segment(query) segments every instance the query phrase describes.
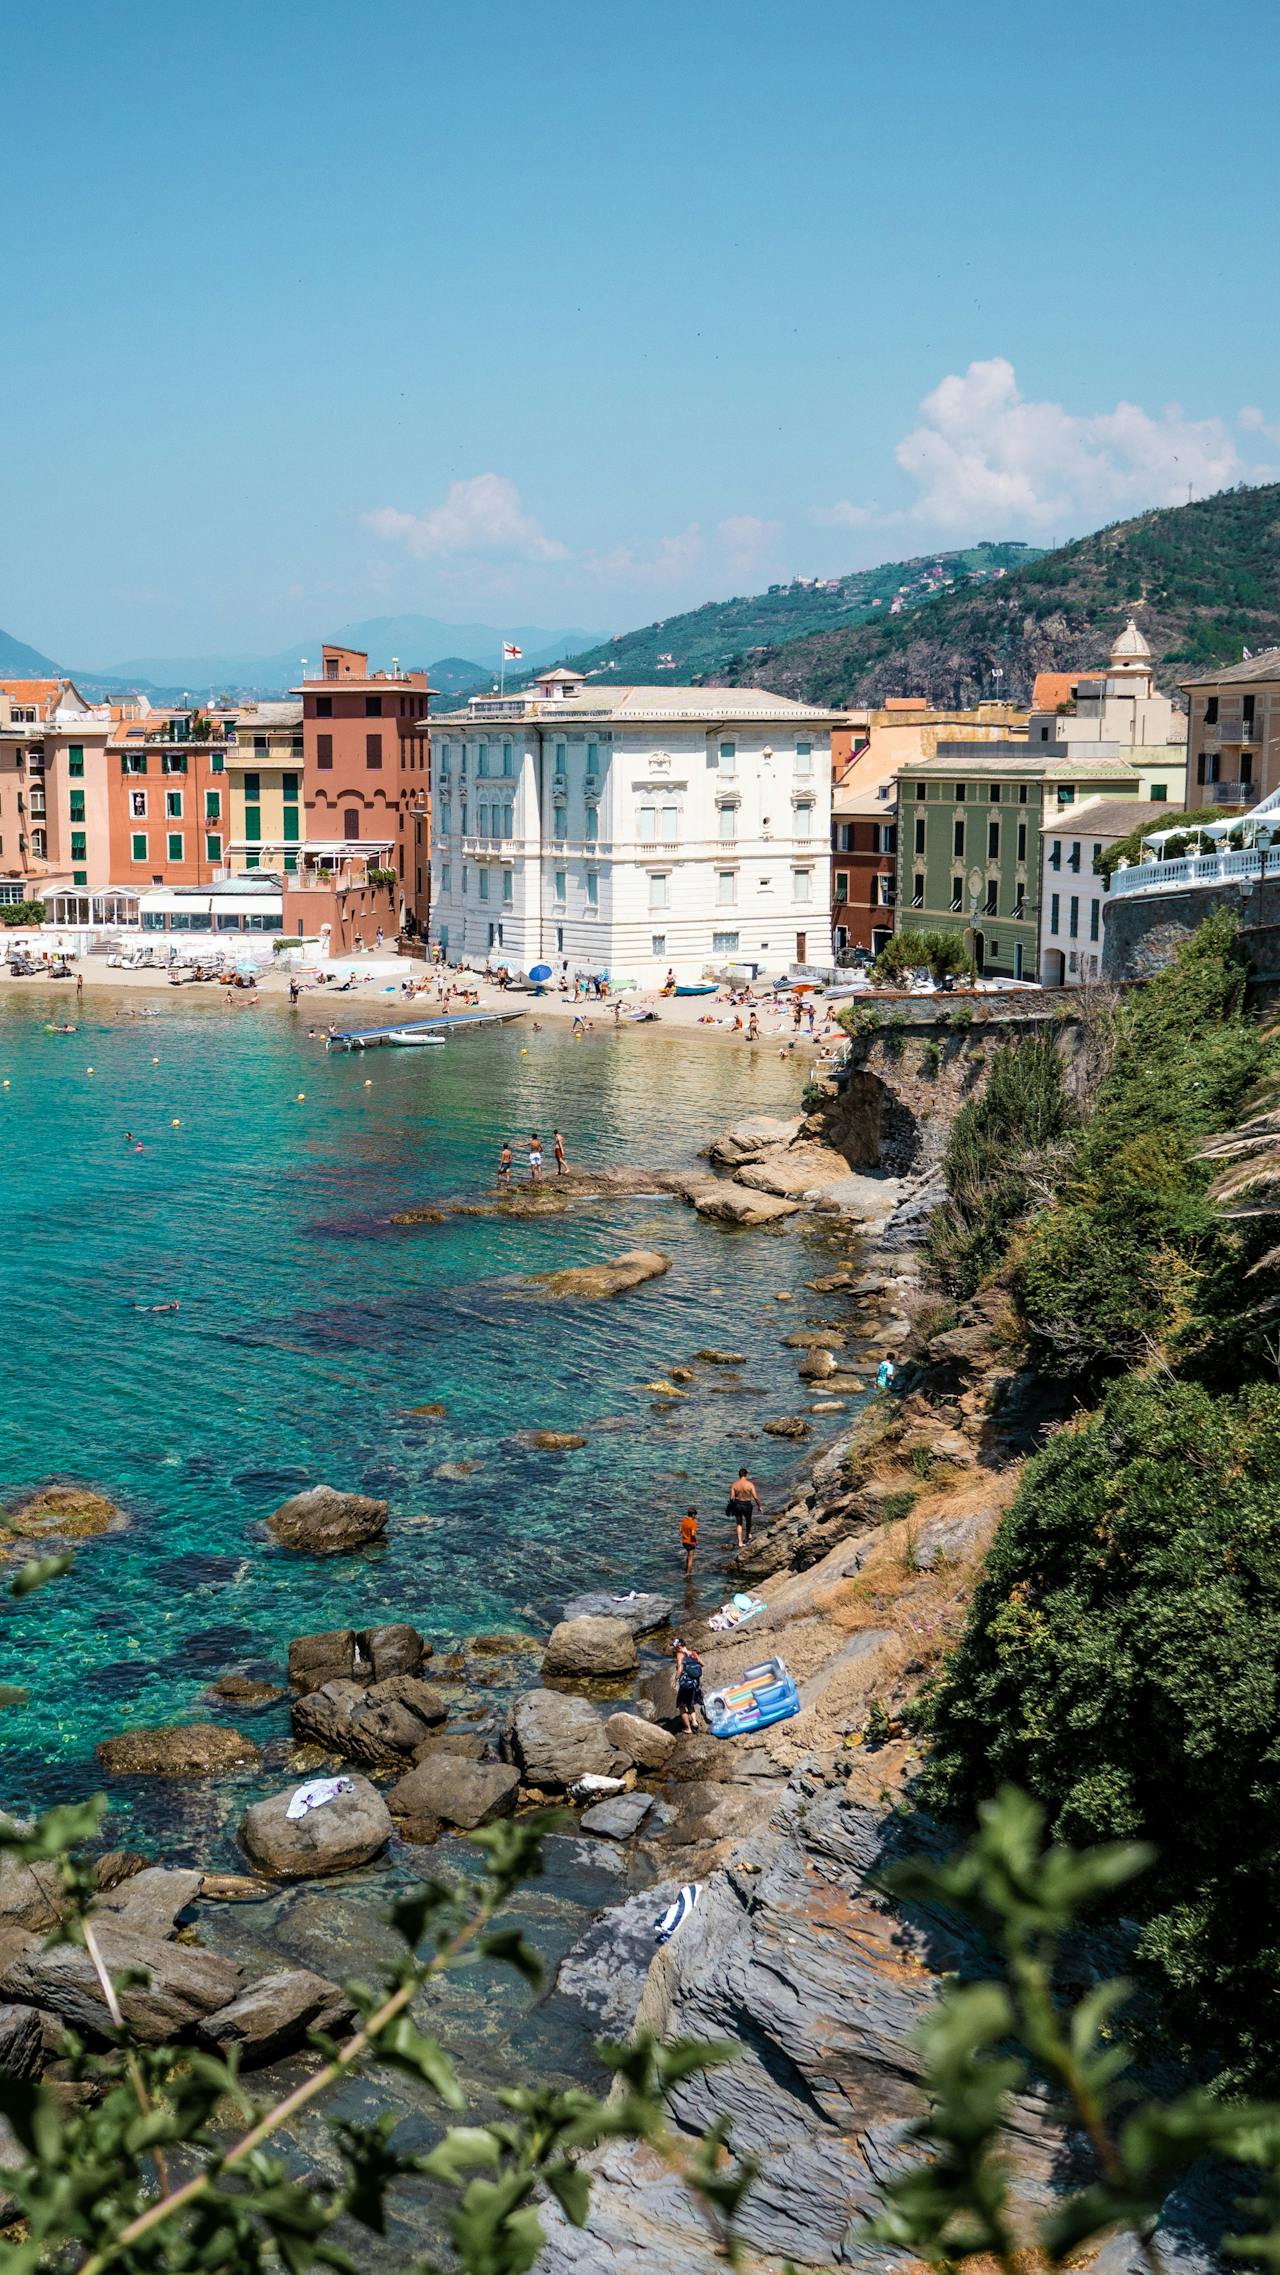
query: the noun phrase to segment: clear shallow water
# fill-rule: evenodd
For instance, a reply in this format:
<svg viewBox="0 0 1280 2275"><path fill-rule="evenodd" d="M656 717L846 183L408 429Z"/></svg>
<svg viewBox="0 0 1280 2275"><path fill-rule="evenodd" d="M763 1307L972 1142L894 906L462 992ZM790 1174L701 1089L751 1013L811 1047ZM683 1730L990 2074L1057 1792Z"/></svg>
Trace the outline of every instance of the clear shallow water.
<svg viewBox="0 0 1280 2275"><path fill-rule="evenodd" d="M702 1596L722 1594L726 1480L743 1457L766 1483L794 1466L794 1449L758 1434L761 1420L796 1403L777 1344L804 1313L772 1301L816 1267L810 1235L727 1235L672 1200L643 1198L530 1224L463 1217L408 1230L389 1225L391 1211L482 1190L503 1137L561 1126L573 1161L679 1164L741 1112L791 1109L802 1081L796 1062L656 1036L489 1030L425 1053L326 1054L282 1005L252 1013L165 999L160 1019L123 1019L88 1002L75 1037L44 1032L51 1000L65 1017L66 995L0 998L0 1176L6 1236L0 1247L0 1500L58 1476L94 1483L128 1511L127 1530L85 1544L69 1578L1 1614L0 1680L30 1686L30 1703L0 1714L0 1803L32 1808L98 1785L92 1745L119 1728L208 1714L207 1683L246 1661L281 1667L289 1636L309 1629L408 1618L437 1642L488 1629L543 1629L567 1594L585 1586L676 1584L678 1514L691 1499L703 1509ZM112 1834L165 1830L165 1851L235 1858L225 1825L238 1803L281 1783L288 1715L280 1708L242 1720L269 1760L235 1789L114 1788ZM384 1495L393 1510L386 1549L358 1559L308 1560L278 1552L260 1524L286 1494L319 1479ZM647 1244L673 1256L670 1276L612 1304L549 1306L514 1293L518 1276ZM655 1415L642 1384L708 1342L744 1350L758 1397L711 1395L713 1378L670 1414ZM524 1429L587 1427L588 1447L567 1457L528 1452L517 1440ZM433 1399L448 1409L435 1425L406 1411ZM478 1465L464 1481L439 1478L444 1462Z"/></svg>

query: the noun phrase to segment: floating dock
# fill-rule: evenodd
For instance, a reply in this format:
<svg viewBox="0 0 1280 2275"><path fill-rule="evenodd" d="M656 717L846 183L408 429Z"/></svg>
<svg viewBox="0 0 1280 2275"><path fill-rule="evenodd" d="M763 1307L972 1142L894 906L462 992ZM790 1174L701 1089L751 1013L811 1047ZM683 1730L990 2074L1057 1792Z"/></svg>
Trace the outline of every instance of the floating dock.
<svg viewBox="0 0 1280 2275"><path fill-rule="evenodd" d="M393 1043L404 1036L416 1034L445 1036L454 1031L494 1024L509 1023L524 1016L523 1010L506 1011L472 1010L461 1012L453 1012L419 1020L400 1019L373 1027L337 1032L327 1038L328 1048L361 1049Z"/></svg>

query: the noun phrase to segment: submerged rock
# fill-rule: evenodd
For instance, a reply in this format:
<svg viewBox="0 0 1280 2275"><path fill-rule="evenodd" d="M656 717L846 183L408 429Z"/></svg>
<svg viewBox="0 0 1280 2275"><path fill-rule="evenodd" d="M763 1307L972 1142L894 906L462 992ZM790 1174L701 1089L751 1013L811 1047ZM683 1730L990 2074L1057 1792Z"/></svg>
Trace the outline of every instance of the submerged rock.
<svg viewBox="0 0 1280 2275"><path fill-rule="evenodd" d="M588 1443L586 1436L579 1433L546 1429L538 1429L528 1433L527 1442L533 1450L554 1451L580 1450Z"/></svg>
<svg viewBox="0 0 1280 2275"><path fill-rule="evenodd" d="M808 1421L803 1417L794 1415L775 1418L764 1422L762 1426L765 1433L777 1437L795 1440L805 1439L811 1433Z"/></svg>
<svg viewBox="0 0 1280 2275"><path fill-rule="evenodd" d="M197 1724L185 1726L130 1730L97 1744L95 1755L109 1774L118 1776L203 1777L226 1775L259 1762L259 1748L241 1733L221 1725Z"/></svg>
<svg viewBox="0 0 1280 2275"><path fill-rule="evenodd" d="M210 1697L220 1702L252 1709L274 1703L288 1695L284 1689L268 1681L233 1672L217 1680L210 1687Z"/></svg>
<svg viewBox="0 0 1280 2275"><path fill-rule="evenodd" d="M746 1361L746 1353L711 1347L706 1347L697 1351L696 1358L705 1364L722 1367L734 1368L744 1365Z"/></svg>
<svg viewBox="0 0 1280 2275"><path fill-rule="evenodd" d="M47 1486L7 1513L0 1514L0 1538L7 1531L23 1541L52 1539L71 1540L91 1537L123 1524L123 1513L108 1497L87 1486L71 1483Z"/></svg>
<svg viewBox="0 0 1280 2275"><path fill-rule="evenodd" d="M797 1201L761 1192L731 1182L719 1185L695 1199L693 1206L698 1214L711 1220L743 1228L763 1227L797 1213L800 1205Z"/></svg>
<svg viewBox="0 0 1280 2275"><path fill-rule="evenodd" d="M551 1633L542 1662L542 1676L568 1679L632 1673L638 1662L633 1632L625 1620L604 1616L581 1616L560 1621Z"/></svg>
<svg viewBox="0 0 1280 2275"><path fill-rule="evenodd" d="M285 1547L302 1552L321 1555L349 1553L382 1538L388 1521L388 1502L319 1485L284 1502L267 1521L269 1529Z"/></svg>
<svg viewBox="0 0 1280 2275"><path fill-rule="evenodd" d="M241 1823L240 1839L253 1864L276 1879L289 1880L326 1876L358 1868L380 1854L395 1830L384 1799L366 1778L355 1774L348 1779L349 1789L299 1818L290 1819L287 1813L296 1785L250 1807Z"/></svg>
<svg viewBox="0 0 1280 2275"><path fill-rule="evenodd" d="M590 1301L616 1297L670 1271L670 1258L658 1251L634 1250L608 1261L532 1276L525 1292L538 1293L556 1300Z"/></svg>
<svg viewBox="0 0 1280 2275"><path fill-rule="evenodd" d="M639 1828L653 1806L654 1796L644 1792L633 1792L608 1798L587 1808L579 1820L582 1830L598 1836L620 1841L630 1838Z"/></svg>

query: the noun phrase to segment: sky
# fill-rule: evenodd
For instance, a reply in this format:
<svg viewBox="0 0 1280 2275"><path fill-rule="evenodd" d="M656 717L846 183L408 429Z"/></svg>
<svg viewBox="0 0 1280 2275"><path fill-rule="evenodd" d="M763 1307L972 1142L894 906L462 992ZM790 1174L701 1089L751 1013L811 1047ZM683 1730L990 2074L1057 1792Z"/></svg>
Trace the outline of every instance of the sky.
<svg viewBox="0 0 1280 2275"><path fill-rule="evenodd" d="M0 192L5 347L0 359L0 627L67 662L100 668L139 654L263 652L362 617L403 612L616 631L794 574L824 574L986 538L1050 543L1133 511L1280 473L1280 296L1273 290L1280 15L1272 0L1120 11L1111 0L804 0L645 0L644 7L504 0L218 0L46 0L5 15Z"/></svg>

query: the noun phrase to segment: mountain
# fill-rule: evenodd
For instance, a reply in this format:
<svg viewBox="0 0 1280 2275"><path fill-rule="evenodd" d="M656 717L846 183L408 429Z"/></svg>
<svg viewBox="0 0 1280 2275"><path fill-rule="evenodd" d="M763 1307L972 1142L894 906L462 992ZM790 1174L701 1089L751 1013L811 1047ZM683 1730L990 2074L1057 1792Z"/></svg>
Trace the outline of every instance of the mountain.
<svg viewBox="0 0 1280 2275"><path fill-rule="evenodd" d="M60 667L39 651L0 630L0 674L30 678L59 676Z"/></svg>
<svg viewBox="0 0 1280 2275"><path fill-rule="evenodd" d="M503 639L522 647L526 668L561 660L566 651L599 637L580 628L557 631L538 626L518 626L504 631L485 624L454 624L414 613L351 622L336 630L314 633L272 655L237 654L133 657L101 669L117 682L162 682L195 692L278 694L298 684L304 656L310 671L317 671L324 640L368 651L372 670L386 670L395 658L407 668L423 668L431 658L442 657L452 664L472 654L481 659L472 667L468 690L485 685L498 670Z"/></svg>
<svg viewBox="0 0 1280 2275"><path fill-rule="evenodd" d="M490 686L493 674L457 655L433 661L429 667L430 684L448 704L462 703L471 695L485 690Z"/></svg>
<svg viewBox="0 0 1280 2275"><path fill-rule="evenodd" d="M1190 672L1240 660L1242 650L1280 645L1280 483L1226 491L1201 501L1145 513L1048 552L995 582L940 595L925 610L786 640L763 653L739 651L715 677L723 684L761 684L771 691L838 706L917 694L937 704L968 705L995 695L1026 703L1037 671L1096 668L1131 609L1151 645L1160 682L1169 690Z"/></svg>
<svg viewBox="0 0 1280 2275"><path fill-rule="evenodd" d="M888 616L897 604L904 613L956 589L981 587L1038 557L1038 549L1016 542L980 544L961 551L931 554L826 579L796 579L759 595L712 603L600 643L572 656L578 669L626 682L652 683L670 673L673 680L714 679L740 664L754 677L754 659L802 636L843 630Z"/></svg>

